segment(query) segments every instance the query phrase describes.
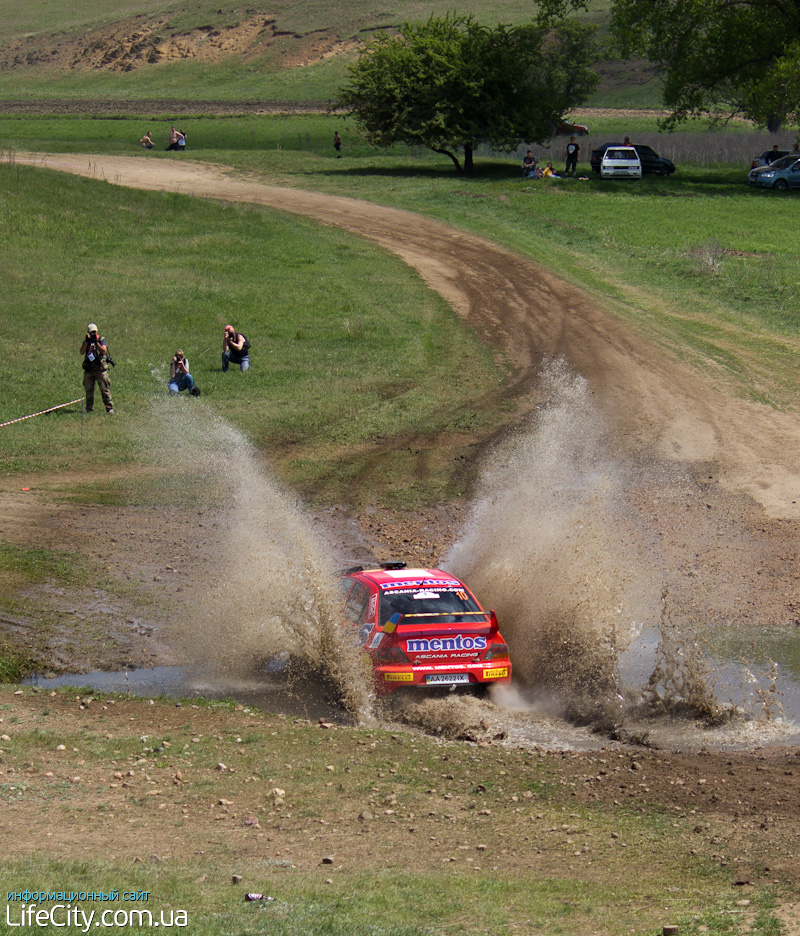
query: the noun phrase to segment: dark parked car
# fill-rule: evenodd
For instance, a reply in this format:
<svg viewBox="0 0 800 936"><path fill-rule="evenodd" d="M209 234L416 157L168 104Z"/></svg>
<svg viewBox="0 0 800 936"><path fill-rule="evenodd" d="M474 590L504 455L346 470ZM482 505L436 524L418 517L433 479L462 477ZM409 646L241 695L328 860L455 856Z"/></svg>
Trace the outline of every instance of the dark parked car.
<svg viewBox="0 0 800 936"><path fill-rule="evenodd" d="M641 144L631 144L638 153L643 174L655 174L667 176L673 173L676 168L673 162L667 158L659 156L651 147ZM601 169L602 158L607 149L624 145L612 142L604 144L591 152L590 163L592 170L599 174Z"/></svg>
<svg viewBox="0 0 800 936"><path fill-rule="evenodd" d="M763 166L769 165L778 159L782 158L791 154L791 151L787 150L779 150L771 149L763 152L754 158L751 163L751 168L755 168Z"/></svg>

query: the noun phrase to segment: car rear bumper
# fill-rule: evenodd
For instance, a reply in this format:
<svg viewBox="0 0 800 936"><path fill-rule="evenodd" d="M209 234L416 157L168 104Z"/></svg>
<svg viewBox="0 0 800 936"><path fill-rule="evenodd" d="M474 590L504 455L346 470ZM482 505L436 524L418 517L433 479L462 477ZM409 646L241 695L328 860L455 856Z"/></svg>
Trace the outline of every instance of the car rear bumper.
<svg viewBox="0 0 800 936"><path fill-rule="evenodd" d="M403 665L379 666L375 668L375 676L376 688L380 695L387 694L402 688L426 689L439 688L467 688L471 686L501 683L507 684L511 681L512 669L510 658L501 658L487 662L470 663L456 662L451 664Z"/></svg>
<svg viewBox="0 0 800 936"><path fill-rule="evenodd" d="M641 172L633 170L601 170L601 178L620 179L641 179Z"/></svg>

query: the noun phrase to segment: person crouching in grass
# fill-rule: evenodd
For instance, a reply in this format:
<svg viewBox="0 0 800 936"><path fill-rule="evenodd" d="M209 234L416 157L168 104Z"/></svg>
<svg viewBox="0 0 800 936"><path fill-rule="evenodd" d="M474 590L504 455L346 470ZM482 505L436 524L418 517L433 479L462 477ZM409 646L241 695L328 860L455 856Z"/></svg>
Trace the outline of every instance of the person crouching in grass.
<svg viewBox="0 0 800 936"><path fill-rule="evenodd" d="M194 388L193 378L190 372L188 359L185 356L184 351L178 348L170 364L170 373L169 390L172 395L176 395L183 391L187 391L192 392Z"/></svg>

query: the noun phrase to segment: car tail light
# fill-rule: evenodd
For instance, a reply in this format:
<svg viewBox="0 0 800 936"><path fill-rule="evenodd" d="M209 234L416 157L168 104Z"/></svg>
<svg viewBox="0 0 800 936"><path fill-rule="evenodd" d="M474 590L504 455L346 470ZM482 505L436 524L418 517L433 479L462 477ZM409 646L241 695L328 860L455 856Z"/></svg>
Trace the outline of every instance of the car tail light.
<svg viewBox="0 0 800 936"><path fill-rule="evenodd" d="M409 664L410 660L399 646L395 644L381 645L376 651L374 657L374 662L379 665L396 664Z"/></svg>
<svg viewBox="0 0 800 936"><path fill-rule="evenodd" d="M506 643L502 642L497 642L490 645L483 658L483 662L487 662L494 659L508 657L509 653L509 649Z"/></svg>

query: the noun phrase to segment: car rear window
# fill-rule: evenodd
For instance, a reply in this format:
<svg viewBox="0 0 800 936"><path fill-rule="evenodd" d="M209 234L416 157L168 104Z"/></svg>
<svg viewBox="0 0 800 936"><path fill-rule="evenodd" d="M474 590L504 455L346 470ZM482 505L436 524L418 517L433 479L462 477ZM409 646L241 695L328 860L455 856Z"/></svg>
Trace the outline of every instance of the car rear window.
<svg viewBox="0 0 800 936"><path fill-rule="evenodd" d="M413 624L422 626L441 623L453 623L463 620L469 623L481 624L488 621L488 616L480 608L475 600L466 589L451 587L430 587L399 590L380 596L379 621L382 626L394 614L399 613L405 616L404 624Z"/></svg>
<svg viewBox="0 0 800 936"><path fill-rule="evenodd" d="M636 152L626 149L621 149L619 150L611 150L607 151L607 157L610 159L635 161L638 159Z"/></svg>

